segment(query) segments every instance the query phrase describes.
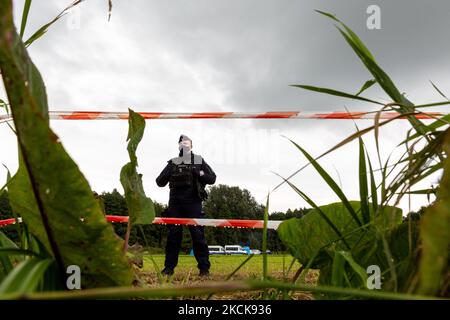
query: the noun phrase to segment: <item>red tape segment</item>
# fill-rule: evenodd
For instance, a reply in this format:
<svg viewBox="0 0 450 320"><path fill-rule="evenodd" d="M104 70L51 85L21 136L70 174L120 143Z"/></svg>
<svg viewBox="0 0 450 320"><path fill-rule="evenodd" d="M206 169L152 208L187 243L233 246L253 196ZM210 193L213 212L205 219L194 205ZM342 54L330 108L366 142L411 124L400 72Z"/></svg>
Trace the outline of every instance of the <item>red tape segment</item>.
<svg viewBox="0 0 450 320"><path fill-rule="evenodd" d="M165 112L139 112L146 119L357 119L375 119L376 112L331 112L317 113L294 111L276 111L274 112L252 112L248 113L240 112L211 112L189 113ZM49 111L49 118L56 120L128 120L128 112L110 112L88 111ZM412 115L418 119L433 119L442 117L447 113L439 112L430 112L426 113L419 113ZM391 119L400 115L396 112L380 112L380 119ZM3 122L12 120L11 115L0 115L0 122ZM406 119L406 116L398 119Z"/></svg>
<svg viewBox="0 0 450 320"><path fill-rule="evenodd" d="M162 224L185 225L217 227L247 228L253 228L262 229L264 226L264 220L253 220L231 219L205 219L183 218L174 218L156 217L153 222L153 224ZM129 218L128 216L107 215L106 217L109 222L123 223L127 223ZM268 229L276 230L282 221L273 220L269 220L267 226ZM17 221L13 218L10 219L0 220L0 227L10 225L15 223ZM19 222L22 222L21 218L18 218Z"/></svg>

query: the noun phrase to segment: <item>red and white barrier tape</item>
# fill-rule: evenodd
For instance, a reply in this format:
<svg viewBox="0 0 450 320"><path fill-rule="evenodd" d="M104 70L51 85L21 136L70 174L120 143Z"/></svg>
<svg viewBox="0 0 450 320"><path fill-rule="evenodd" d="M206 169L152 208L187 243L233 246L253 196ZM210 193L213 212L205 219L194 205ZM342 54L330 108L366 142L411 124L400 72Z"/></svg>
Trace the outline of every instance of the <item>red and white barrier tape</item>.
<svg viewBox="0 0 450 320"><path fill-rule="evenodd" d="M357 119L375 119L376 112L329 112L317 113L294 111L276 111L274 112L211 112L189 113L165 112L138 112L146 119ZM109 112L87 111L50 111L49 114L50 119L59 120L128 120L128 112ZM426 114L420 113L413 115L418 119L430 119L439 118L447 114L442 112L429 112ZM392 119L400 114L396 112L381 112L380 119ZM0 122L3 122L12 120L11 115L0 115ZM406 117L402 117L398 119L406 119Z"/></svg>
<svg viewBox="0 0 450 320"><path fill-rule="evenodd" d="M153 224L163 224L186 225L200 226L217 227L247 228L253 228L262 229L264 226L264 220L252 220L230 219L207 219L185 218L172 218L156 217L153 222ZM128 216L107 215L106 217L109 222L115 222L124 223L128 222ZM282 221L269 220L267 226L268 229L276 230ZM0 227L13 224L17 221L13 218L10 219L0 220ZM22 222L21 218L19 218L19 222Z"/></svg>

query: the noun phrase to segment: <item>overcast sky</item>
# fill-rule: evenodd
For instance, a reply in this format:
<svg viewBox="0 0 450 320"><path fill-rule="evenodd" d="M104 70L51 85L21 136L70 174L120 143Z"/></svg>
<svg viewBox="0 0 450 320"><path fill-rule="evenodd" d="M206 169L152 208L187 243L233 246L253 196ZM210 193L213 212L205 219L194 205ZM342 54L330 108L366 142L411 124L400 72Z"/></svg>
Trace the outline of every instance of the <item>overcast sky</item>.
<svg viewBox="0 0 450 320"><path fill-rule="evenodd" d="M371 77L335 28L332 21L314 12L318 9L336 14L359 35L401 90L416 104L443 100L428 83L431 79L445 92L450 93L450 56L449 21L450 1L335 1L248 1L215 1L209 0L169 1L136 1L114 0L111 21L107 22L107 0L87 0L50 28L47 33L29 48L30 55L42 74L47 88L50 110L74 110L127 111L128 106L137 111L181 111L186 112L217 111L344 111L346 106L351 111L373 110L375 106L293 88L289 84L312 84L354 93ZM286 176L305 164L305 159L283 135L295 140L313 155L318 155L355 131L352 121L318 120L148 120L144 138L138 149L139 168L147 195L158 202L168 202L168 188L158 188L154 181L169 159L177 155L177 141L180 133L192 137L195 153L201 154L217 174L217 182L246 188L261 202L269 190L281 181L271 170ZM66 149L78 164L94 190L99 192L117 189L123 193L119 180L120 169L128 160L126 149L127 121L52 121L51 126L60 137ZM342 186L349 198L358 199L358 163L357 144L351 144L324 158L321 163ZM337 198L312 168L308 168L292 180L318 204L336 202ZM57 0L36 1L32 3L25 38L55 16L71 1ZM17 148L14 136L6 125L0 125L1 149L0 160L14 172L17 168ZM382 150L384 159L405 136L408 126L405 121L399 121L382 129ZM272 193L270 211L307 206L287 185ZM381 30L368 30L366 8L373 3L381 7ZM389 102L388 96L374 86L365 95L383 102ZM16 26L20 24L23 1L14 1ZM412 199L413 210L427 203L425 196ZM372 135L364 138L375 163ZM360 128L371 125L371 121L356 121ZM422 187L436 182L438 177L433 175ZM6 171L0 169L0 180L5 181ZM6 97L2 87L0 99Z"/></svg>

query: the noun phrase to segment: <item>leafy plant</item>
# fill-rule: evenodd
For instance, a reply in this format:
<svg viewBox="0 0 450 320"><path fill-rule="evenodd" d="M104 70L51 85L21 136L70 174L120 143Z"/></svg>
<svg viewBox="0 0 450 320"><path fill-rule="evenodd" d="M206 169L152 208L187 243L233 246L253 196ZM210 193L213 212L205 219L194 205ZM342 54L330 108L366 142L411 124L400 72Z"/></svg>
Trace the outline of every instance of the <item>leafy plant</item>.
<svg viewBox="0 0 450 320"><path fill-rule="evenodd" d="M44 84L39 72L30 59L22 42L13 25L11 1L2 1L0 5L0 67L12 113L20 151L18 172L12 179L9 187L11 204L14 212L20 213L31 232L40 241L51 256L55 259L62 275L68 265L78 265L83 272L83 287L93 287L130 284L132 280L132 274L122 251L122 241L115 235L111 226L106 220L99 204L94 197L88 183L73 160L67 154L58 138L49 127L47 100Z"/></svg>
<svg viewBox="0 0 450 320"><path fill-rule="evenodd" d="M129 214L129 219L124 248L127 248L129 236L131 230L131 226L135 224L151 224L155 216L155 210L154 205L151 199L146 197L142 182L142 175L137 173L137 169L138 164L136 154L137 147L143 136L145 128L145 119L139 114L130 109L129 110L129 118L128 145L127 149L130 157L130 162L123 166L120 175L120 180L125 192L125 196Z"/></svg>
<svg viewBox="0 0 450 320"><path fill-rule="evenodd" d="M418 292L422 294L445 295L448 288L449 270L448 254L450 245L449 225L450 211L446 203L449 183L445 170L440 184L437 203L429 208L421 222L408 220L401 223L401 211L395 207L405 195L419 194L430 190L410 191L412 186L446 166L447 156L442 150L448 148L444 141L450 130L441 131L436 129L448 124L449 115L437 120L429 125L424 124L415 117L423 112L419 108L448 104L448 101L416 106L402 95L388 75L380 67L371 53L355 33L333 15L318 11L338 23L338 30L375 79L366 82L356 95L331 89L305 85L293 85L299 88L332 95L369 102L379 105L384 104L359 95L377 82L393 102L383 106L376 115L374 126L358 131L315 159L301 147L292 141L342 202L319 207L302 191L288 180L305 168L282 180L315 209L303 218L284 221L279 228L279 235L295 257L306 267L304 273L310 268L320 268L319 284L361 288L365 287L363 271L368 265L378 265L384 272L383 291ZM348 200L343 191L331 177L320 165L317 160L357 138L359 142L359 176L360 198L358 202ZM390 158L383 164L381 160L378 136L379 128L391 120L380 122L380 113L387 110L393 110L408 118L414 133L407 132L406 138L401 145L407 150L396 162L390 162ZM374 132L380 169L374 170L361 137L370 131ZM438 93L445 98L444 94L433 84ZM381 174L381 181L376 181L376 174ZM420 270L415 267L420 260ZM327 297L337 298L332 293Z"/></svg>

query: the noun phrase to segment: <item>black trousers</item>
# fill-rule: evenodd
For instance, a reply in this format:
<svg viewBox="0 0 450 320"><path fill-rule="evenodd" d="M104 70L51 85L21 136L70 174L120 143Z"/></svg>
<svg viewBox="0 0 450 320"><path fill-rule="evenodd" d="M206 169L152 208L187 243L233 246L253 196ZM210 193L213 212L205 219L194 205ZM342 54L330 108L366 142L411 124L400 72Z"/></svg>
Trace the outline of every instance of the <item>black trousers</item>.
<svg viewBox="0 0 450 320"><path fill-rule="evenodd" d="M200 270L209 270L210 266L209 257L209 252L204 233L204 226L188 226L191 235L193 246L194 255L197 261L197 265ZM178 257L181 246L182 238L182 232L183 230L181 225L168 225L169 230L166 247L165 266L167 268L174 269L178 262ZM174 203L169 202L167 217L188 218L203 218L202 207L202 202L182 203Z"/></svg>

